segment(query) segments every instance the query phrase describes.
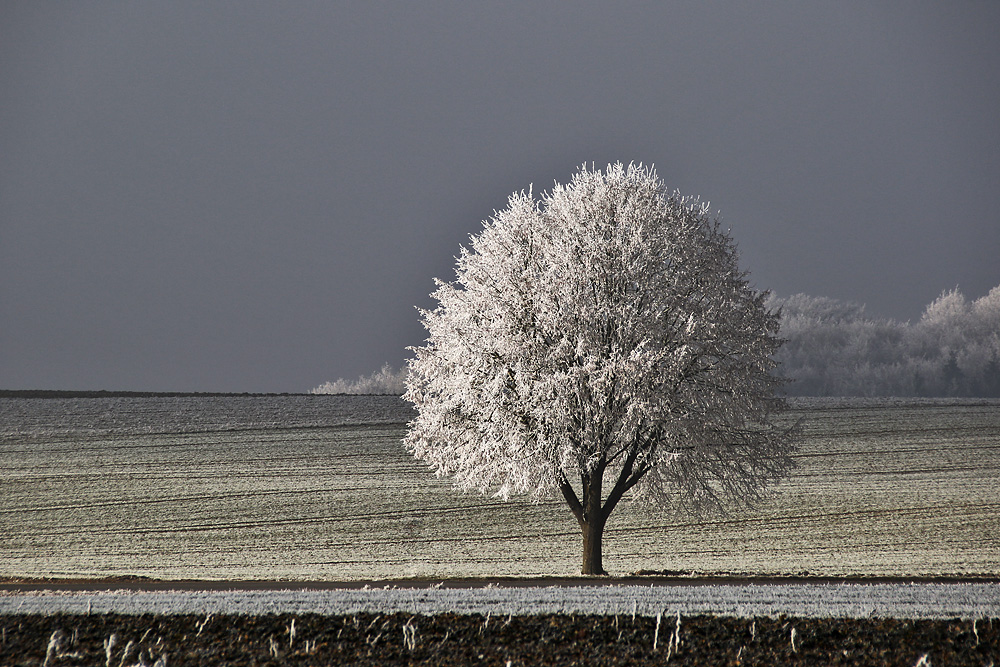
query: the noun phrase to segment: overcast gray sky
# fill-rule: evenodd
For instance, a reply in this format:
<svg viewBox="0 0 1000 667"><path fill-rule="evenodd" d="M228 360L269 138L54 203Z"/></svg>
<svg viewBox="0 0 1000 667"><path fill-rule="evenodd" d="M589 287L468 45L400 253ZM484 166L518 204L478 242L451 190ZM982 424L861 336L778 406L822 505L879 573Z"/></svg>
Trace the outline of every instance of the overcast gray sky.
<svg viewBox="0 0 1000 667"><path fill-rule="evenodd" d="M799 292L867 303L869 313L913 320L944 289L958 286L973 299L1000 283L1000 5L996 2L488 2L199 2L3 2L0 14L0 388L231 391L304 391L339 376L350 378L402 360L425 337L413 306L428 306L433 277L451 279L457 251L513 190L565 181L582 162L652 162L669 186L710 201L730 228L756 286L783 295Z"/></svg>

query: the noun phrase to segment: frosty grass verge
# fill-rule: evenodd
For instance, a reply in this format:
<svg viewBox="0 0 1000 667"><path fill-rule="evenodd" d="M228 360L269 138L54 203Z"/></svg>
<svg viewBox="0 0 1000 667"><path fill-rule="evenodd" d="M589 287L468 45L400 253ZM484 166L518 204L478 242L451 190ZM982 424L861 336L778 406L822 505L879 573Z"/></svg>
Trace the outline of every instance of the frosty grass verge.
<svg viewBox="0 0 1000 667"><path fill-rule="evenodd" d="M515 588L492 587L474 589L412 588L343 589L315 591L214 591L0 592L0 614L110 613L129 614L228 614L255 615L289 613L315 613L331 615L362 613L402 613L425 614L451 613L493 615L572 614L656 616L662 612L743 617L768 616L923 619L1000 617L1000 583L931 584L820 584L660 586L602 586Z"/></svg>

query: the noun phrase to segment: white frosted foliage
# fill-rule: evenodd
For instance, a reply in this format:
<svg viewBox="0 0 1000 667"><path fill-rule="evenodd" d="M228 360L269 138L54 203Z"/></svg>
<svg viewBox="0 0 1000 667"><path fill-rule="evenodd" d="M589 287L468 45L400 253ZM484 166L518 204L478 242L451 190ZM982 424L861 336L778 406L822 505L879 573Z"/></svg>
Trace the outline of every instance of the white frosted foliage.
<svg viewBox="0 0 1000 667"><path fill-rule="evenodd" d="M411 452L462 487L506 497L519 492L540 499L567 494L567 487L579 489L581 503L573 511L583 524L588 483L597 475L610 482L604 493L605 518L624 493L666 505L677 503L696 509L729 501L750 502L790 468L790 433L773 425L772 417L785 406L774 394L781 381L773 376L777 320L739 267L736 247L704 204L668 191L650 167L616 164L603 171L583 167L568 182L537 198L530 192L515 193L458 255L455 282L437 282L435 309L420 313L429 336L410 363L405 398L415 404L418 415L410 426L406 443Z"/></svg>

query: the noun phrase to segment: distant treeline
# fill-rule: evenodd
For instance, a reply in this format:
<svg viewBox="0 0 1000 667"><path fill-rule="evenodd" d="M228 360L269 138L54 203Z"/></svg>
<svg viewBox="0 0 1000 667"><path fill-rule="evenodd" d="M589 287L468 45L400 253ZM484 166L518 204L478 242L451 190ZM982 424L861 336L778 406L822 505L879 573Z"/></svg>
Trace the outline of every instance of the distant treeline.
<svg viewBox="0 0 1000 667"><path fill-rule="evenodd" d="M780 336L787 340L775 357L781 364L780 373L793 381L786 386L787 394L795 396L869 396L1000 397L1000 289L999 285L983 297L970 302L956 289L945 292L927 307L919 320L913 323L866 316L863 305L801 294L785 298L770 297L770 307L781 308Z"/></svg>
<svg viewBox="0 0 1000 667"><path fill-rule="evenodd" d="M775 357L781 364L779 372L792 381L784 388L790 396L863 396L1000 397L1000 285L978 300L968 302L958 289L945 292L927 307L918 322L912 323L866 316L864 305L827 298L798 294L786 298L770 297L768 307L781 310L779 335L787 341ZM405 390L405 367L397 371L386 363L379 371L355 380L338 379L313 388L312 394L402 394Z"/></svg>

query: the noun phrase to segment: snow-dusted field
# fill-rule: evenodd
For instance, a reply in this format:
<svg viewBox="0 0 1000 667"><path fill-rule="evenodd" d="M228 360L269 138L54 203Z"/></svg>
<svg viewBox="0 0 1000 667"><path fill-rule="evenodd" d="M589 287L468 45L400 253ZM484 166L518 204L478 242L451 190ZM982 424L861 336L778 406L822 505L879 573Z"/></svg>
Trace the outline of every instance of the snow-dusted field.
<svg viewBox="0 0 1000 667"><path fill-rule="evenodd" d="M580 537L574 520L561 502L539 505L463 495L408 456L400 444L408 411L396 398L302 396L120 399L0 399L0 577L96 577L138 575L162 579L370 580L375 579L571 575L579 572ZM805 419L799 467L768 503L747 515L698 519L622 507L611 518L605 542L605 566L614 573L648 570L746 575L810 574L836 576L1000 575L1000 401L856 401L804 401L791 417Z"/></svg>
<svg viewBox="0 0 1000 667"><path fill-rule="evenodd" d="M611 586L523 588L423 589L408 588L296 591L100 592L0 594L0 614L22 613L225 614L316 613L326 614L393 613L435 614L448 612L501 616L511 614L633 614L652 617L660 613L689 615L706 614L742 617L789 615L802 617L987 618L1000 618L1000 584L798 584L792 585Z"/></svg>

